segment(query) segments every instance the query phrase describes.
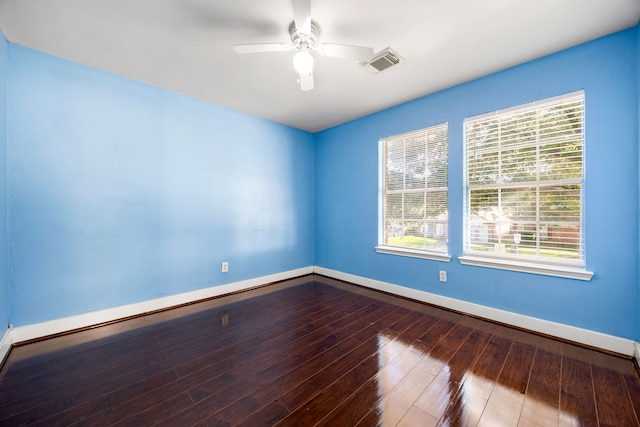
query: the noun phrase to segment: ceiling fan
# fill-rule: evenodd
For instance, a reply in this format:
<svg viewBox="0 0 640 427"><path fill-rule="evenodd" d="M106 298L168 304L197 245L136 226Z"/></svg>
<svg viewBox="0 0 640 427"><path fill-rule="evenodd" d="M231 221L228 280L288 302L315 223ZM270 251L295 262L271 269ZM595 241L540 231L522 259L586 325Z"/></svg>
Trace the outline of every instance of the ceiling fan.
<svg viewBox="0 0 640 427"><path fill-rule="evenodd" d="M233 49L239 54L253 53L297 51L293 59L293 65L299 76L300 90L307 91L314 89L313 72L313 57L310 52L316 51L321 55L333 57L351 59L360 62L370 60L374 53L372 48L359 46L324 43L318 43L320 29L317 23L311 19L310 0L292 0L292 4L294 20L289 26L289 32L291 40L291 44L283 43L235 44Z"/></svg>

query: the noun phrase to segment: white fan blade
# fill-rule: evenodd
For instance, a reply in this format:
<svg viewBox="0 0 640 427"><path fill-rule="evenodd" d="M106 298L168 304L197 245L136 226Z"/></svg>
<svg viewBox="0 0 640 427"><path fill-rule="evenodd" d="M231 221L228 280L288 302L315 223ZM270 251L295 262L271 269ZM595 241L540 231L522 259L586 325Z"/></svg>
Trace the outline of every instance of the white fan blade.
<svg viewBox="0 0 640 427"><path fill-rule="evenodd" d="M254 53L275 52L283 52L291 50L293 47L292 45L276 43L264 43L262 44L242 44L234 45L233 47L236 52L240 54Z"/></svg>
<svg viewBox="0 0 640 427"><path fill-rule="evenodd" d="M299 78L300 88L303 91L309 91L314 89L314 84L312 71L308 74L299 74Z"/></svg>
<svg viewBox="0 0 640 427"><path fill-rule="evenodd" d="M360 61L367 61L373 57L374 53L373 49L369 47L335 44L329 44L323 43L318 46L317 50L321 55L355 60Z"/></svg>
<svg viewBox="0 0 640 427"><path fill-rule="evenodd" d="M310 35L311 33L311 8L310 6L311 0L292 0L292 4L295 26L299 34Z"/></svg>

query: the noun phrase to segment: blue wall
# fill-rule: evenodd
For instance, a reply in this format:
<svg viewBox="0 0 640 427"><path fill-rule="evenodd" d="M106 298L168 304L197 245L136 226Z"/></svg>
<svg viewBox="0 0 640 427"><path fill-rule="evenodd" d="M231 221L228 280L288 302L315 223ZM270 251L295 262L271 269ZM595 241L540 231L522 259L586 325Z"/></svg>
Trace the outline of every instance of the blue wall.
<svg viewBox="0 0 640 427"><path fill-rule="evenodd" d="M9 309L8 304L9 292L7 280L7 234L6 229L7 199L6 195L7 191L7 163L6 159L7 149L7 54L7 48L8 44L1 30L0 31L0 339L1 339L9 322Z"/></svg>
<svg viewBox="0 0 640 427"><path fill-rule="evenodd" d="M316 135L315 164L316 181L315 192L316 265L497 308L632 339L638 339L638 176L638 71L636 65L638 50L637 27L510 69L461 85L325 131ZM588 282L461 265L456 258L462 254L463 198L463 119L467 117L573 91L584 88L586 99L586 175L585 179L586 255L587 268L595 273L594 279ZM378 222L378 138L417 129L442 122L449 122L449 162L450 253L454 258L448 263L376 253ZM448 271L448 283L438 282L438 270Z"/></svg>
<svg viewBox="0 0 640 427"><path fill-rule="evenodd" d="M637 32L637 43L636 66L636 82L638 93L638 98L637 102L638 114L637 120L638 126L638 135L637 133L639 151L640 153L640 22L636 28ZM639 306L637 315L638 335L640 336L640 272L638 275L638 284L636 296L636 303ZM640 249L640 232L639 230L638 240L638 246ZM640 190L640 173L638 179L638 187ZM637 218L637 220L640 224L640 213ZM640 255L639 253L638 265L640 266ZM640 165L640 156L638 161ZM640 342L640 338L638 339Z"/></svg>
<svg viewBox="0 0 640 427"><path fill-rule="evenodd" d="M7 79L8 91L0 87L0 320L19 326L298 268L315 265L631 339L640 340L639 208L640 36L636 27L313 135L156 88L0 41L0 83ZM585 185L587 268L596 274L587 282L460 265L456 257L462 254L462 122L466 117L580 89L586 92L586 181ZM448 121L449 125L449 187L451 263L377 254L378 138ZM219 267L222 260L230 261L230 273L222 274ZM448 271L448 283L438 282L438 270Z"/></svg>
<svg viewBox="0 0 640 427"><path fill-rule="evenodd" d="M313 265L313 138L311 134L156 88L9 43L8 103L10 118L8 135L10 275L10 320L19 326ZM220 262L229 261L230 273L220 273Z"/></svg>

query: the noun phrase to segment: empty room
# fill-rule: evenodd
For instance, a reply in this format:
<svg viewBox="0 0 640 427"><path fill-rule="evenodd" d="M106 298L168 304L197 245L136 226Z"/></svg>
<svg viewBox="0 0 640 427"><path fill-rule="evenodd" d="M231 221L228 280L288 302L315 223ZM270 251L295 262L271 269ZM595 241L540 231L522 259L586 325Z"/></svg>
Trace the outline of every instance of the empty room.
<svg viewBox="0 0 640 427"><path fill-rule="evenodd" d="M186 426L640 426L640 1L636 0L400 0L236 0L0 0L0 426L141 425Z"/></svg>

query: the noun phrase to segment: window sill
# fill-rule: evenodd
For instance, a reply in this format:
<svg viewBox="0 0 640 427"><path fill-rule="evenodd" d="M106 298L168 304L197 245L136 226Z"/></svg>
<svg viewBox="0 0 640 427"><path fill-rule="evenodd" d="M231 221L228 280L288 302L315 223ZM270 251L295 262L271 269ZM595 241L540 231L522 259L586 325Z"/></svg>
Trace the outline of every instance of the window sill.
<svg viewBox="0 0 640 427"><path fill-rule="evenodd" d="M450 262L451 258L449 255L435 252L429 252L425 251L406 248L391 246L382 245L375 247L376 252L386 254L419 258L439 261Z"/></svg>
<svg viewBox="0 0 640 427"><path fill-rule="evenodd" d="M461 264L514 271L567 278L586 281L590 281L594 273L583 269L574 267L557 265L548 265L536 263L492 258L468 255L458 257Z"/></svg>

